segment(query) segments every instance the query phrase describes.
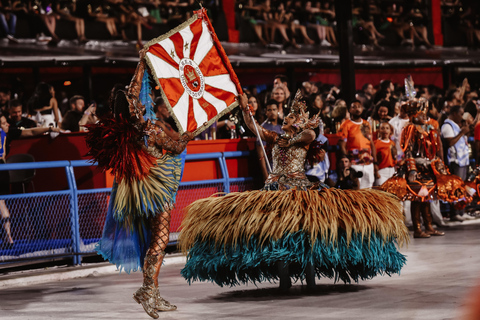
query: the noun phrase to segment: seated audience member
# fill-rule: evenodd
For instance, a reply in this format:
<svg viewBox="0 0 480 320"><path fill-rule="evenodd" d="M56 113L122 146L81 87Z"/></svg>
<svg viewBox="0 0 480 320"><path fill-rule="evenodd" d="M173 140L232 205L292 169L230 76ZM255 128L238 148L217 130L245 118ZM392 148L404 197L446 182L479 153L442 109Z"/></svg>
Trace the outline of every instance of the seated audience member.
<svg viewBox="0 0 480 320"><path fill-rule="evenodd" d="M52 9L55 15L56 14L58 18L73 22L75 24L75 28L77 35L79 44L83 44L89 41L87 39L85 36L85 19L81 18L75 16L74 13L76 9L76 1L58 1Z"/></svg>
<svg viewBox="0 0 480 320"><path fill-rule="evenodd" d="M80 131L88 131L87 126L88 125L95 124L98 120L96 113L97 107L96 103L92 103L85 111L83 114L82 118L80 119L78 123Z"/></svg>
<svg viewBox="0 0 480 320"><path fill-rule="evenodd" d="M85 104L84 98L80 95L76 95L69 99L71 110L66 113L64 118L61 124L61 128L64 130L68 130L72 132L76 132L80 131L79 123L83 115L83 111Z"/></svg>
<svg viewBox="0 0 480 320"><path fill-rule="evenodd" d="M10 141L22 137L30 137L44 134L48 132L59 132L61 130L52 126L48 127L25 129L20 129L15 127L11 127L7 121L7 116L0 112L0 165L5 162L5 161L10 149ZM11 235L10 224L10 214L4 200L0 200L0 221L5 231L7 243L2 240L3 246L12 247L14 243ZM8 171L0 171L0 195L10 193L9 186L10 180Z"/></svg>
<svg viewBox="0 0 480 320"><path fill-rule="evenodd" d="M7 110L8 106L8 102L11 98L11 92L9 88L5 87L0 87L0 113L8 111Z"/></svg>
<svg viewBox="0 0 480 320"><path fill-rule="evenodd" d="M27 105L29 110L32 115L35 114L36 119L38 126L44 127L48 127L57 124L61 122L60 115L58 108L58 103L55 97L55 92L54 87L44 82L40 82L35 88L34 92L32 96L28 101Z"/></svg>
<svg viewBox="0 0 480 320"><path fill-rule="evenodd" d="M26 117L22 117L22 105L20 101L16 99L13 99L9 101L9 117L7 120L10 126L15 128L24 129L37 127L37 126L36 122Z"/></svg>
<svg viewBox="0 0 480 320"><path fill-rule="evenodd" d="M14 43L18 43L18 40L14 37L15 33L17 17L13 12L14 11L11 5L11 1L0 1L0 24L9 42Z"/></svg>

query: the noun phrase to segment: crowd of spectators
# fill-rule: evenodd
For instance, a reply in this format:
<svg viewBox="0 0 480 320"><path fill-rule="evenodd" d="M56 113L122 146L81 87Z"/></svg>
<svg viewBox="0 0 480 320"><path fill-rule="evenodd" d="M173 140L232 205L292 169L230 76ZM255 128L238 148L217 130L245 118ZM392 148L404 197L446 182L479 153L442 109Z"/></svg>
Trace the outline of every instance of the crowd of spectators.
<svg viewBox="0 0 480 320"><path fill-rule="evenodd" d="M400 139L402 128L410 121L402 105L406 100L404 85L394 83L389 80L384 80L379 83L367 83L356 93L355 100L348 104L341 98L341 90L333 85L306 81L297 85L303 96L310 115L319 114L322 120L321 126L317 131L317 139L315 149L318 154L316 163L308 162L305 169L311 180L324 182L332 186L349 189L360 189L378 186L394 175L397 164L401 162L403 153L400 147ZM465 180L475 169L480 160L480 102L477 88L472 88L466 78L459 86L454 85L446 90L431 85L425 86L416 86L417 98L424 98L428 101L427 122L441 134L444 152L443 159L453 173ZM258 92L257 87L245 88L256 119L266 129L280 132L284 116L289 112L288 107L293 95L289 88L293 89L292 85L284 75L277 75L271 85L271 89ZM220 128L217 124L216 138L243 137L255 137L253 133L247 130L241 114L234 111L231 115L227 115L219 121L226 124ZM335 170L330 164L328 153L328 140L325 135L333 134L340 138L337 146ZM462 221L471 217L451 208L450 221ZM265 179L267 174L263 153L257 146L260 163ZM434 222L440 225L445 225L440 214L440 218L434 216ZM432 210L440 211L440 205L436 202ZM371 132L362 132L369 127ZM266 148L269 157L268 146Z"/></svg>
<svg viewBox="0 0 480 320"><path fill-rule="evenodd" d="M79 95L74 95L70 99L66 98L60 102L63 105L68 105L60 107L56 96L54 87L44 82L40 82L35 88L31 96L20 99L17 93L12 93L10 88L6 86L0 87L0 114L5 116L10 127L22 129L28 129L37 127L50 128L59 128L67 132L71 132L86 131L86 124L91 124L97 121L95 114L97 108L96 104L92 104L85 108L85 100L83 96Z"/></svg>
<svg viewBox="0 0 480 320"><path fill-rule="evenodd" d="M380 185L394 174L397 164L402 158L400 139L402 129L410 120L401 105L406 99L404 85L385 80L378 83L366 83L356 93L354 102L348 103L341 99L342 93L340 88L334 85L309 81L294 84L284 75L276 75L268 85L244 87L256 121L267 129L282 133L283 120L289 112L289 108L296 91L300 90L310 116L319 114L322 121L316 132L317 138L311 148L315 153L316 161L307 163L305 170L310 179L340 188L355 189L368 188ZM54 131L71 132L87 131L87 125L95 123L101 114L109 111L107 100L101 104L89 103L80 95L65 96L63 92L57 94L51 85L41 81L30 94L13 92L7 86L0 86L0 111L3 127L10 126L12 132L26 132L22 135L7 135L6 149L3 149L3 161L6 157L11 139ZM453 173L466 179L480 161L480 102L477 88L472 88L467 79L445 90L432 85L415 87L418 97L429 100L428 122L441 133L445 154L443 159ZM245 125L242 112L236 109L220 119L196 139L230 139L256 137ZM157 124L173 137L178 136L176 125L161 97L156 97L155 102L155 112L157 116ZM257 153L264 178L268 176L267 161L271 162L271 151L265 143L267 158L262 155L261 144L257 143ZM461 221L468 216L452 208L449 219ZM328 146L334 136L340 138L337 146ZM111 91L125 86L117 83ZM335 152L336 157L329 156L328 152ZM444 222L440 219L435 222L440 225ZM336 159L336 163L331 164L330 159ZM370 133L362 132L369 127Z"/></svg>
<svg viewBox="0 0 480 320"><path fill-rule="evenodd" d="M17 20L21 18L28 23L29 27L36 35L39 43L55 45L61 40L56 31L58 20L71 21L80 45L86 43L85 24L94 21L98 21L113 39L136 40L138 46L142 46L142 29L151 29L154 24L167 24L173 27L186 20L191 16L193 11L199 8L195 0L103 0L93 1L79 0L75 1L41 0L1 0L0 5L0 22L3 33L11 42L17 42L15 35ZM297 46L297 42L308 44L318 43L323 46L337 46L337 25L334 0L236 0L236 27L241 30L240 23L248 23L259 41L264 45L271 43L282 43L288 46ZM396 37L395 43L413 46L417 45L432 46L431 17L431 9L427 0L353 0L352 25L362 42L378 47L385 41L392 42L392 34ZM443 0L441 4L442 21L458 27L458 32L464 32L468 46L480 45L480 8L477 0ZM215 21L217 10L214 1L202 4L209 9L210 18ZM134 28L135 39L128 39L126 28Z"/></svg>
<svg viewBox="0 0 480 320"><path fill-rule="evenodd" d="M334 0L279 0L275 1L267 0L244 0L238 2L239 17L250 24L260 42L264 45L280 41L285 45L297 46L297 41L301 41L306 44L318 43L324 46L337 46L337 25ZM432 23L431 17L430 2L423 0L353 0L352 21L352 26L359 38L364 38L366 42L378 48L386 37L396 36L398 45L423 45L428 48L432 47L431 36L429 29ZM465 0L443 0L441 4L442 14L442 21L461 26L460 30L464 32L469 46L480 43L479 5L475 1Z"/></svg>
<svg viewBox="0 0 480 320"><path fill-rule="evenodd" d="M105 0L93 1L79 0L75 1L43 0L1 0L0 5L0 22L4 32L9 41L15 43L19 41L15 38L16 21L20 18L25 18L29 25L29 29L35 33L39 43L47 43L56 46L61 39L57 34L56 25L57 20L64 20L73 22L78 41L81 45L88 41L85 35L85 22L96 21L102 23L112 39L121 39L125 41L132 40L127 37L126 29L131 27L135 28L137 45L142 47L142 27L151 29L153 24L166 24L177 25L189 18L198 7L193 0L177 0L169 1L151 0L137 0L133 1L121 0Z"/></svg>

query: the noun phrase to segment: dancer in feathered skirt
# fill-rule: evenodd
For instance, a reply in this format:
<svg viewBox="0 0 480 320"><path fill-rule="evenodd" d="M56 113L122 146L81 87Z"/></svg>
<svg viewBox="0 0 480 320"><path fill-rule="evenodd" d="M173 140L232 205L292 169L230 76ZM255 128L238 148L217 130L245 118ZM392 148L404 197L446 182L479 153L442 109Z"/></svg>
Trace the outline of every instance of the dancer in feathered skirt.
<svg viewBox="0 0 480 320"><path fill-rule="evenodd" d="M180 182L181 170L181 159L180 155L193 135L189 132L184 133L178 141L171 140L159 126L149 120L144 122L143 114L149 99L150 89L145 68L144 49L140 53L140 60L133 78L126 92L118 91L114 100L115 118L103 118L98 124L90 127L86 140L90 149L89 153L103 170L111 169L115 177L106 220L102 237L96 248L99 254L128 273L143 268L144 283L134 294L134 298L152 318L159 318L157 311L176 311L176 307L161 297L158 288L158 276L169 239L170 214Z"/></svg>
<svg viewBox="0 0 480 320"><path fill-rule="evenodd" d="M282 128L284 135L269 131L250 120L246 95L239 96L239 101L249 128L253 131L258 128L261 138L273 144L273 169L262 190L217 195L196 201L189 206L182 224L182 229L179 240L183 251L187 253L187 262L181 274L189 281L211 281L221 286L233 286L242 283L280 280L280 288L285 289L291 285L291 280L307 280L317 277L327 277L346 282L369 279L377 275L399 273L406 261L405 256L398 252L395 243L401 244L408 240L408 231L404 224L400 201L393 195L377 190L340 190L309 182L304 173L304 164L309 145L316 138L313 129L318 123L316 116L309 120L298 92L289 115L285 118Z"/></svg>

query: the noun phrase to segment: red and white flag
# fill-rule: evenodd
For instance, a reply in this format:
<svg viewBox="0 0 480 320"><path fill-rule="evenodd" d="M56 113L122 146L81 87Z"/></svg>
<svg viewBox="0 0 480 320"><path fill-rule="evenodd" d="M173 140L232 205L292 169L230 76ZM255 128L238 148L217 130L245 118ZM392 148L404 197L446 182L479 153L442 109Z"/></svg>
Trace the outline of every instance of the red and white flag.
<svg viewBox="0 0 480 320"><path fill-rule="evenodd" d="M175 120L180 132L189 131L198 134L212 124L220 117L237 106L236 96L242 92L239 82L206 14L206 9L200 9L189 20L167 33L151 41L147 45L146 59L153 75L161 89L162 95L172 116Z"/></svg>

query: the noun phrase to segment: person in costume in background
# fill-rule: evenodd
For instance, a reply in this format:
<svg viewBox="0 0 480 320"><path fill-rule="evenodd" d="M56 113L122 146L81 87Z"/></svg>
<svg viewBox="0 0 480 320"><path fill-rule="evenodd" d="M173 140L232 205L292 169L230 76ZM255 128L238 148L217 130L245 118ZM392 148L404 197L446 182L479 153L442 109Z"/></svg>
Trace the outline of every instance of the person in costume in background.
<svg viewBox="0 0 480 320"><path fill-rule="evenodd" d="M189 131L185 133L176 141L169 137L161 127L150 120L145 121L143 115L146 108L148 116L154 118L148 74L145 68L145 50L141 50L139 63L134 76L126 92L121 90L117 91L114 102L115 118L101 118L98 124L90 127L86 139L90 149L89 154L105 169L112 169L115 179L103 234L96 248L98 253L128 273L143 267L143 284L133 295L134 300L141 304L148 315L155 319L159 317L156 311L173 311L177 308L161 297L158 287L158 276L169 240L170 220L170 212L173 207L181 176L182 167L180 155L193 136Z"/></svg>
<svg viewBox="0 0 480 320"><path fill-rule="evenodd" d="M315 139L314 127L319 123L317 115L309 119L298 91L288 113L283 121L282 129L285 133L280 135L248 120L247 124L253 132L256 125L261 138L272 144L273 168L262 190L234 192L222 196L218 195L196 201L189 206L183 221L179 240L182 251L187 253L187 263L181 273L189 281L211 281L221 286L233 286L242 283L280 280L280 289L286 289L291 286L291 281L306 280L308 287L313 289L315 277L327 277L348 282L371 278L379 274L398 273L407 259L394 247L397 240L401 244L408 239L408 229L404 226L400 203L397 198L382 191L368 189L355 191L330 188L320 182L312 183L306 178L304 166L310 143ZM250 119L246 94L238 97L245 119Z"/></svg>
<svg viewBox="0 0 480 320"><path fill-rule="evenodd" d="M451 175L441 159L442 155L441 142L439 132L431 125L426 123L426 109L427 100L423 99L418 100L411 99L403 105L411 121L404 127L401 137L401 147L404 154L404 160L396 175L382 184L381 189L393 193L403 200L411 200L411 212L414 231L413 238L429 238L433 236L442 236L445 234L433 228L430 201L438 198L447 202L456 202L460 207L471 201L470 190L458 176ZM423 217L425 231L422 232L421 217Z"/></svg>

